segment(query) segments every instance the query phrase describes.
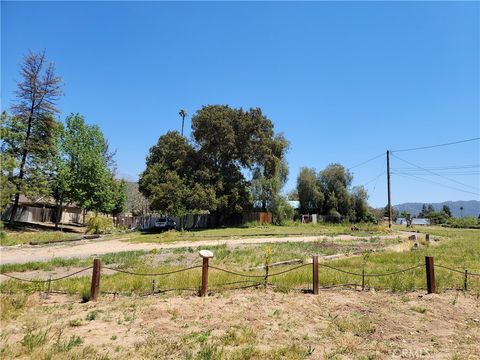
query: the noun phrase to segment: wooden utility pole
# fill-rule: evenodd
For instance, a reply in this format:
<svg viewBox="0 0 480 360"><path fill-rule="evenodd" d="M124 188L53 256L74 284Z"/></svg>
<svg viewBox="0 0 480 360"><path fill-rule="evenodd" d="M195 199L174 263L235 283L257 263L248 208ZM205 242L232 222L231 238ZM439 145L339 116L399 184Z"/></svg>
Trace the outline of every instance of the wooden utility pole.
<svg viewBox="0 0 480 360"><path fill-rule="evenodd" d="M388 201L388 216L389 220L388 223L390 229L392 225L392 212L391 195L390 176L390 152L391 151L387 150L387 181Z"/></svg>

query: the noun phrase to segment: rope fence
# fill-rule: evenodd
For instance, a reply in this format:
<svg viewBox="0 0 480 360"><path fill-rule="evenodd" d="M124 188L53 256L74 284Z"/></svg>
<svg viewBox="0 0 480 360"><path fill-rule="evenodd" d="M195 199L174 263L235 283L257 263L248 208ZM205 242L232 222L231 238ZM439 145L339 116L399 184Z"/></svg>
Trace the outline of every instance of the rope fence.
<svg viewBox="0 0 480 360"><path fill-rule="evenodd" d="M312 267L311 288L294 288L290 289L318 294L320 289L328 289L338 287L352 286L356 288L360 285L355 283L337 284L319 287L319 268L325 268L337 272L361 278L361 289L366 290L366 278L384 277L402 274L416 269L425 267L425 271L427 287L427 293L436 293L435 267L433 257L425 256L425 264L419 264L395 271L384 273L366 273L364 267L361 273L349 271L319 262L317 256L312 256L312 263L306 263L273 273L269 273L269 265L265 266L265 274L251 274L209 265L209 259L213 257L212 253L207 251L202 253L201 250L200 255L203 260L202 265L192 266L171 271L151 273L143 273L108 267L102 268L115 272L133 276L156 277L167 276L200 268L202 269L201 282L199 288L185 287L158 289L154 278L152 282L151 291L140 296L146 296L176 291L189 291L197 293L203 297L208 296L209 291L208 283L209 269L246 279L247 280L230 281L213 285L209 290L235 289L241 289L257 287L262 287L282 288L282 286L269 282L270 279L306 267ZM122 293L115 291L100 291L101 265L100 259L94 259L93 265L60 277L45 279L27 279L0 272L0 275L22 282L48 284L48 293L67 293L63 291L50 289L52 282L66 279L77 275L88 270L92 270L90 293L89 300L94 302L100 294L110 294L116 297ZM461 290L468 291L468 277L480 277L480 273L457 269L439 264L436 264L437 268L463 275L463 286Z"/></svg>

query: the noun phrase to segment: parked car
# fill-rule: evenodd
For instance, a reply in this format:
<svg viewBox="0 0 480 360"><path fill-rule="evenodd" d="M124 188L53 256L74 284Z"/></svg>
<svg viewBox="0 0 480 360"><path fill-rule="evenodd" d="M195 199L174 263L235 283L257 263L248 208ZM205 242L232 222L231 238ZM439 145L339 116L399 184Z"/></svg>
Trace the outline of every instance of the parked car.
<svg viewBox="0 0 480 360"><path fill-rule="evenodd" d="M167 217L162 217L155 221L155 228L159 230L171 230L176 228L176 223L174 220L174 219Z"/></svg>

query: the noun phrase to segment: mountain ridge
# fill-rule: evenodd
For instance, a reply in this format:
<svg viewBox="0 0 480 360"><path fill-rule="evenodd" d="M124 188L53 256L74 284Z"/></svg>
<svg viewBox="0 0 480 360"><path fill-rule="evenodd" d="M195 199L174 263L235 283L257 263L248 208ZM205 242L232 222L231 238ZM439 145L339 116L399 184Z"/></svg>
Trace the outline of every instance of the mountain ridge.
<svg viewBox="0 0 480 360"><path fill-rule="evenodd" d="M458 217L474 216L475 217L479 216L480 212L480 201L474 200L465 201L459 200L461 201L448 201L437 203L410 202L394 205L393 208L399 212L406 211L410 214L414 216L421 212L423 204L431 204L435 211L440 211L444 205L449 206L453 216ZM463 210L459 209L463 206Z"/></svg>

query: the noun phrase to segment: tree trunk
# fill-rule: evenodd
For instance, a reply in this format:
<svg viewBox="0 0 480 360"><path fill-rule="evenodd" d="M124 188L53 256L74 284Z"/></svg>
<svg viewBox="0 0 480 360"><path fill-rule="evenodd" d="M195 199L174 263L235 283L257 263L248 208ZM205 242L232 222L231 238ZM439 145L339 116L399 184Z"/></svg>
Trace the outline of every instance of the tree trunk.
<svg viewBox="0 0 480 360"><path fill-rule="evenodd" d="M60 200L57 206L57 210L55 224L55 228L58 229L58 226L61 220L63 211L63 200Z"/></svg>

